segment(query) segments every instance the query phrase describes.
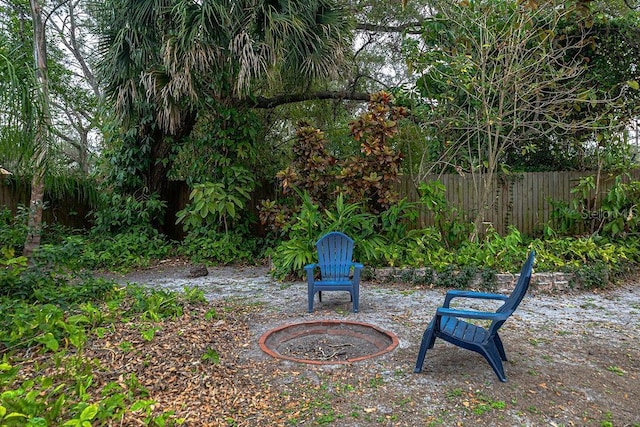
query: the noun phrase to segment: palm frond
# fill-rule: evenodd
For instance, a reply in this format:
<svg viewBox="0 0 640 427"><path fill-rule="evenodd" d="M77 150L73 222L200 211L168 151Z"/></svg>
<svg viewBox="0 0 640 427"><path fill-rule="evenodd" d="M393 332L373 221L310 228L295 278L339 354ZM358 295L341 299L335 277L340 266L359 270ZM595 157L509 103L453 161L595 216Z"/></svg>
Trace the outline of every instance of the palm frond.
<svg viewBox="0 0 640 427"><path fill-rule="evenodd" d="M253 88L265 82L280 82L280 75L306 85L311 80L335 75L347 49L351 44L349 33L350 24L335 0L204 0L197 2L189 0L114 0L102 13L102 37L99 45L101 75L106 84L106 93L122 118L136 117L148 103L152 105L161 128L170 133L175 131L187 113L197 109L205 95L221 98L244 96Z"/></svg>

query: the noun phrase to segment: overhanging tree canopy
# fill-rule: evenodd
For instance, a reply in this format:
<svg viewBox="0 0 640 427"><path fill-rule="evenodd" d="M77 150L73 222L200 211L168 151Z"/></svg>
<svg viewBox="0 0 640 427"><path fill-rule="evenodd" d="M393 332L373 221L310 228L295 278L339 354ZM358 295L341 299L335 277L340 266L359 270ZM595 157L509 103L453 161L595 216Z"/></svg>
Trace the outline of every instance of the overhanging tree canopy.
<svg viewBox="0 0 640 427"><path fill-rule="evenodd" d="M101 11L102 33L100 45L102 78L106 86L106 93L115 106L126 131L120 153L128 153L129 159L123 159L140 179L131 183L133 187L144 185L151 192L165 193L167 172L170 168L172 146L181 142L191 131L201 110L215 104L243 106L265 103L264 98L277 93L290 93L296 89L308 87L312 81L337 74L345 51L350 45L350 34L347 16L337 3L331 0L299 1L265 1L257 0L231 1L219 0L196 2L181 0L117 0L105 4Z"/></svg>

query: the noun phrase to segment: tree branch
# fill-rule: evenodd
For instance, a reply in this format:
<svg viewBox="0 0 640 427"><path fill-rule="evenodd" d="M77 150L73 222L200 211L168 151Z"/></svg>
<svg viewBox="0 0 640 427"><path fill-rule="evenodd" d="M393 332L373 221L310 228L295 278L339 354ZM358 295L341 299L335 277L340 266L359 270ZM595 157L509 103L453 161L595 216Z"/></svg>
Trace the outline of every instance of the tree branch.
<svg viewBox="0 0 640 427"><path fill-rule="evenodd" d="M374 24L366 23L356 23L356 30L378 32L397 33L418 34L422 33L421 27L423 22L417 21L395 26L391 26Z"/></svg>
<svg viewBox="0 0 640 427"><path fill-rule="evenodd" d="M335 100L348 100L366 102L370 100L370 94L368 93L339 91L320 91L322 92L305 93L281 95L267 98L265 97L259 97L243 100L243 104L252 108L270 109L280 105L288 104L312 100L326 100L330 99Z"/></svg>

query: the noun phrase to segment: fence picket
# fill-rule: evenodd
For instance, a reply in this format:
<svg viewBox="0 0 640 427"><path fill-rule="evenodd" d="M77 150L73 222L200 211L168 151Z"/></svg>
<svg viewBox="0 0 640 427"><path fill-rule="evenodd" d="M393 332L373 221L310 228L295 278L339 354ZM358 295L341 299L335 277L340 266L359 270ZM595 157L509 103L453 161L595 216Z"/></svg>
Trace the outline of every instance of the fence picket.
<svg viewBox="0 0 640 427"><path fill-rule="evenodd" d="M595 175L595 172L529 172L494 178L491 184L493 199L487 214L487 220L499 233L504 234L511 224L525 234L530 235L540 232L545 223L549 221L552 208L549 199L568 203L572 198L570 191L583 177ZM476 202L478 198L471 175L448 174L440 176L434 175L425 177L425 181L438 180L446 187L446 197L450 206L457 209L472 221L476 212ZM45 220L50 223L55 223L74 227L87 226L87 205L83 205L71 198L62 201L58 200L56 204L56 212L51 212ZM184 182L176 182L171 187L176 193L175 199L171 201L166 224L171 238L179 239L183 237L181 227L175 227L175 213L184 207L188 201L189 190ZM26 185L19 186L9 185L0 178L0 208L6 207L15 212L18 205L28 203L28 189ZM397 185L401 197L406 197L410 202L419 200L416 186L409 176L402 176ZM274 197L274 187L269 185L262 185L254 194L247 207L257 216L260 200ZM602 176L598 194L589 195L601 200L615 182L613 176ZM433 219L429 213L422 210L417 221L416 227L433 226ZM632 180L640 181L640 169L629 171ZM487 177L477 176L477 180Z"/></svg>

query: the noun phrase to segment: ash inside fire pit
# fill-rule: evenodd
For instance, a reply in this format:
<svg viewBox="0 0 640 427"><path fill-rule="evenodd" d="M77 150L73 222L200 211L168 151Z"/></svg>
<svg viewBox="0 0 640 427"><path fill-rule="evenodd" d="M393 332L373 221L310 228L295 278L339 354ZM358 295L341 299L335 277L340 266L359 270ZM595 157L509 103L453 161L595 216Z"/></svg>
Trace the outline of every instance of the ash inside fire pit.
<svg viewBox="0 0 640 427"><path fill-rule="evenodd" d="M397 346L398 341L395 335L371 325L358 322L336 321L315 321L286 325L267 332L260 338L260 347L267 353L277 358L312 364L335 363L347 363L362 360L389 352Z"/></svg>
<svg viewBox="0 0 640 427"><path fill-rule="evenodd" d="M345 361L379 352L377 348L374 344L364 340L358 340L351 337L339 335L335 336L323 334L324 335L310 335L296 338L282 344L278 349L279 354L290 356L297 359L305 359L335 361Z"/></svg>

